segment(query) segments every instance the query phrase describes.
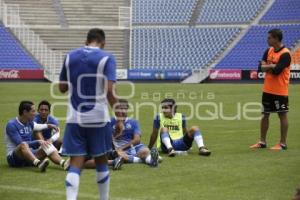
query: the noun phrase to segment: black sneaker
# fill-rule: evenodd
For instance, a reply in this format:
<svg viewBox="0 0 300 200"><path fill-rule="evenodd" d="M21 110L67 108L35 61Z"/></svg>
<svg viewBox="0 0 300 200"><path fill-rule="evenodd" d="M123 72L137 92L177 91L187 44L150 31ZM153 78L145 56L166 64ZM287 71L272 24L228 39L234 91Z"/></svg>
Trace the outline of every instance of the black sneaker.
<svg viewBox="0 0 300 200"><path fill-rule="evenodd" d="M210 152L206 147L200 147L199 150L199 155L205 156L209 156L211 154L211 150Z"/></svg>
<svg viewBox="0 0 300 200"><path fill-rule="evenodd" d="M168 149L168 156L171 157L175 157L176 153L173 148L169 148L171 149Z"/></svg>
<svg viewBox="0 0 300 200"><path fill-rule="evenodd" d="M122 157L118 157L114 159L113 170L120 170L122 165L124 164L124 159Z"/></svg>
<svg viewBox="0 0 300 200"><path fill-rule="evenodd" d="M157 148L152 148L150 152L151 157L151 161L150 166L155 167L157 167L159 162L159 154Z"/></svg>
<svg viewBox="0 0 300 200"><path fill-rule="evenodd" d="M40 172L46 172L46 168L47 168L49 164L49 160L47 158L45 159L38 164L38 169L39 167Z"/></svg>

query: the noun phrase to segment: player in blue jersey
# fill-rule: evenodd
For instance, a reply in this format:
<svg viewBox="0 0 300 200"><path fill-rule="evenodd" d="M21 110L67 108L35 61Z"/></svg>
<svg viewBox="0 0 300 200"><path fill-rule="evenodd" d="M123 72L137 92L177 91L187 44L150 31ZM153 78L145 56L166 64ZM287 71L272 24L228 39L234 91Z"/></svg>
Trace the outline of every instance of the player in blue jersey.
<svg viewBox="0 0 300 200"><path fill-rule="evenodd" d="M149 165L154 167L158 166L159 155L156 148L152 148L151 151L148 148L148 147L141 143L141 132L139 124L135 119L129 118L127 117L129 105L127 100L121 99L116 107L115 118L112 118L111 123L113 130L113 141L114 147L120 156L124 158L126 162L131 163L139 163L143 162ZM122 123L121 129L116 129L115 125L119 121L123 122Z"/></svg>
<svg viewBox="0 0 300 200"><path fill-rule="evenodd" d="M47 141L41 140L32 140L33 131L40 131L48 128L57 130L56 126L52 124L38 124L33 121L35 114L35 107L33 103L29 101L22 101L19 106L19 116L9 121L6 126L6 131L5 138L7 150L7 161L10 167L14 167L35 166L39 168L41 172L45 172L46 169L49 164L49 160L45 157L47 157L56 164L61 165L64 169L68 168L68 163L59 156L57 150L52 144Z"/></svg>
<svg viewBox="0 0 300 200"><path fill-rule="evenodd" d="M35 133L35 137L36 139L45 140L50 142L55 146L57 150L59 150L62 144L62 140L59 138L60 134L59 123L57 119L55 119L51 114L50 116L51 105L48 101L44 100L40 102L38 106L38 114L35 116L34 121L39 124L45 124L45 123L49 124L53 124L57 126L58 127L58 131L54 131L50 129L46 129L42 131L38 132Z"/></svg>
<svg viewBox="0 0 300 200"><path fill-rule="evenodd" d="M195 141L199 150L199 155L208 156L212 153L204 146L202 135L198 126L192 126L189 130L187 127L185 117L182 113L178 113L176 103L174 99L164 99L161 103L162 109L162 113L158 114L154 120L153 124L153 128L149 144L149 148L152 148L156 141L157 147L161 149L164 153L168 153L169 156L172 157L176 155L176 151L185 151L189 150L192 146L193 141Z"/></svg>
<svg viewBox="0 0 300 200"><path fill-rule="evenodd" d="M114 84L116 80L116 62L114 57L110 54L103 50L105 43L105 34L103 30L96 28L92 28L87 35L86 46L72 50L67 55L64 62L60 76L59 90L63 93L69 91L69 99L66 125L62 148L62 154L71 157L69 170L67 174L65 182L66 186L67 200L73 200L77 199L81 170L84 164L86 156L92 156L96 164L96 173L98 189L100 194L100 200L107 200L109 197L109 184L110 180L107 162L106 153L111 151L112 139L112 132L108 107L108 102L113 109L117 101L115 94Z"/></svg>

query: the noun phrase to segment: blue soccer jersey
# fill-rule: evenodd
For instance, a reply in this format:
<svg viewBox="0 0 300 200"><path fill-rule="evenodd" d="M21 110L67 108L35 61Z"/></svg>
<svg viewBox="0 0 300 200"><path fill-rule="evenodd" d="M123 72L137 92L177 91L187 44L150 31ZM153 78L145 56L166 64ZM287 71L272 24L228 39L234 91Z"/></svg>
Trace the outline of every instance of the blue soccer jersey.
<svg viewBox="0 0 300 200"><path fill-rule="evenodd" d="M10 155L14 150L17 146L23 142L25 142L31 147L35 148L39 146L39 142L37 141L32 141L32 135L34 127L34 122L29 122L24 124L19 121L18 118L16 118L9 121L6 126L6 132L5 136L7 155Z"/></svg>
<svg viewBox="0 0 300 200"><path fill-rule="evenodd" d="M49 124L53 124L57 126L59 126L59 124L58 120L53 117L54 116L48 115L47 120L46 122L43 122L41 118L40 114L37 114L34 119L35 122L39 124L43 124L45 123ZM52 129L46 129L42 131L42 134L45 140L47 140L51 138L52 134Z"/></svg>
<svg viewBox="0 0 300 200"><path fill-rule="evenodd" d="M69 84L69 90L71 94L71 98L69 100L67 123L77 123L81 124L86 123L94 123L109 122L110 120L108 108L107 97L105 89L106 81L116 81L116 62L113 56L99 48L87 46L73 50L67 55L60 75L60 81L67 81Z"/></svg>
<svg viewBox="0 0 300 200"><path fill-rule="evenodd" d="M69 156L78 156L89 155L93 157L97 157L103 155L109 151L111 151L112 139L112 135L106 90L107 81L116 81L116 63L115 59L112 55L97 47L91 47L87 46L73 50L67 55L63 65L60 77L61 82L65 81L68 82L68 88L70 95L68 105L67 117L62 149L62 154Z"/></svg>
<svg viewBox="0 0 300 200"><path fill-rule="evenodd" d="M134 137L134 135L141 135L141 132L139 124L136 120L130 118L126 118L126 119L124 122L124 128L125 128L122 134L122 135L117 138L113 139L113 143L115 147L115 148L119 148L124 145L129 143ZM114 118L111 119L111 123L113 130L114 133L115 131L115 127L117 120Z"/></svg>

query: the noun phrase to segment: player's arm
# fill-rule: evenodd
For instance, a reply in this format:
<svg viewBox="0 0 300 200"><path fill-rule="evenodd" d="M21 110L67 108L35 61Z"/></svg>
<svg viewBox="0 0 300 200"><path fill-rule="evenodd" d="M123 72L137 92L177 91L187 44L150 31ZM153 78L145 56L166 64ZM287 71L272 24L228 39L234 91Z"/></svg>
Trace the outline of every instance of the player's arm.
<svg viewBox="0 0 300 200"><path fill-rule="evenodd" d="M155 127L153 127L153 128L150 139L149 145L148 146L150 150L154 145L157 139L158 135L159 129L158 129Z"/></svg>
<svg viewBox="0 0 300 200"><path fill-rule="evenodd" d="M291 57L289 53L285 53L281 55L277 64L273 67L271 71L272 71L273 74L277 75L281 73L286 67L290 66L291 62Z"/></svg>
<svg viewBox="0 0 300 200"><path fill-rule="evenodd" d="M33 133L35 140L44 140L44 138L41 131L34 131Z"/></svg>
<svg viewBox="0 0 300 200"><path fill-rule="evenodd" d="M184 134L188 133L188 131L186 119L185 115L182 115L182 126L183 132Z"/></svg>
<svg viewBox="0 0 300 200"><path fill-rule="evenodd" d="M269 70L269 69L264 66L267 64L267 60L268 56L269 48L264 52L264 54L261 61L259 61L258 70L259 71L265 72Z"/></svg>
<svg viewBox="0 0 300 200"><path fill-rule="evenodd" d="M160 125L160 119L159 115L157 115L154 120L153 123L153 127L152 132L150 138L149 144L148 146L150 150L154 145L157 139L159 133Z"/></svg>
<svg viewBox="0 0 300 200"><path fill-rule="evenodd" d="M69 59L68 55L67 55L64 61L63 65L59 78L59 90L62 94L63 93L67 92L69 88L68 87L67 72L66 65L68 65Z"/></svg>
<svg viewBox="0 0 300 200"><path fill-rule="evenodd" d="M134 134L134 136L132 140L126 144L117 149L117 150L121 150L123 151L131 147L132 146L134 146L140 143L141 139L140 134Z"/></svg>
<svg viewBox="0 0 300 200"><path fill-rule="evenodd" d="M117 93L116 92L115 81L116 83L116 62L114 57L112 56L110 56L107 61L104 70L104 74L106 78L107 82L107 99L112 109L113 108L114 110L114 107L118 101L117 97L116 96Z"/></svg>
<svg viewBox="0 0 300 200"><path fill-rule="evenodd" d="M36 131L42 131L42 130L50 128L50 129L54 129L55 131L59 131L58 127L56 125L52 124L39 124L35 122L33 124L33 130Z"/></svg>
<svg viewBox="0 0 300 200"><path fill-rule="evenodd" d="M34 148L39 146L40 142L38 140L32 141L23 141L18 131L15 126L11 125L7 125L6 129L6 133L7 135L13 143L17 146L23 142L26 142L30 147L34 147Z"/></svg>

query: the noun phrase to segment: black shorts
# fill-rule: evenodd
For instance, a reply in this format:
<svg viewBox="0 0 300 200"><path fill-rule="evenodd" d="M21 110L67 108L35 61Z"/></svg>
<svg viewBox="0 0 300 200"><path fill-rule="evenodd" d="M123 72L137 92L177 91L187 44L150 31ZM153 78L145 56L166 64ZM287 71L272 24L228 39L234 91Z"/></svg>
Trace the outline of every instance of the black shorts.
<svg viewBox="0 0 300 200"><path fill-rule="evenodd" d="M275 94L266 93L264 92L262 96L262 102L263 108L262 113L270 113L275 112L279 113L282 112L287 112L289 111L289 107L288 96L274 95Z"/></svg>

